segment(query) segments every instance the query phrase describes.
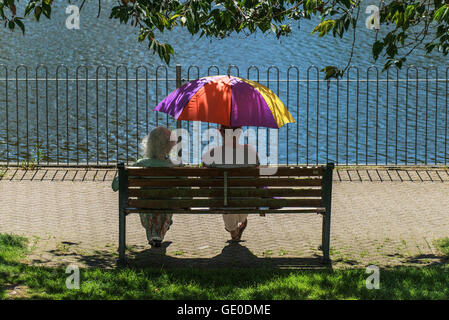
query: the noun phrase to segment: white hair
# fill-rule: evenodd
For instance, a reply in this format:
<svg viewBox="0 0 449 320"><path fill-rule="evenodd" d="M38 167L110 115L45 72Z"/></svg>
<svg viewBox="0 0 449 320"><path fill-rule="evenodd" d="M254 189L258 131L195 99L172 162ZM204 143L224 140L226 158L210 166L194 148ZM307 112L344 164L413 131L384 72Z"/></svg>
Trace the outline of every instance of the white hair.
<svg viewBox="0 0 449 320"><path fill-rule="evenodd" d="M172 147L170 140L170 136L171 134L170 130L164 127L158 127L153 129L150 133L143 138L141 146L142 148L143 154L145 158L156 159L162 159L166 158Z"/></svg>

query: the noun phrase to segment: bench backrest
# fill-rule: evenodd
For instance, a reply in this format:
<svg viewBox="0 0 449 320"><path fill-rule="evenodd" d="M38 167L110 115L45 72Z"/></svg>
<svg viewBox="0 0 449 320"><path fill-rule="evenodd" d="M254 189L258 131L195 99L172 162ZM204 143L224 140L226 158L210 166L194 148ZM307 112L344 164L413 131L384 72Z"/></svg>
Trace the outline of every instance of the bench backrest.
<svg viewBox="0 0 449 320"><path fill-rule="evenodd" d="M310 167L292 167L280 166L274 175L260 175L259 168L216 168L194 167L152 167L148 168L134 167L129 167L119 164L119 176L120 206L128 213L160 213L164 212L177 213L277 213L322 212L330 209L330 201L332 185L332 172L334 165Z"/></svg>

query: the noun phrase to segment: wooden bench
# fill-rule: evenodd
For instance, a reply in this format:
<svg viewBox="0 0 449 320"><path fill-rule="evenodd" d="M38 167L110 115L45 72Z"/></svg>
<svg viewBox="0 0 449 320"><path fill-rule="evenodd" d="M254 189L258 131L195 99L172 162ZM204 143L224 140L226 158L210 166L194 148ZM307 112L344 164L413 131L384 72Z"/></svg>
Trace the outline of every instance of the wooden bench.
<svg viewBox="0 0 449 320"><path fill-rule="evenodd" d="M126 216L133 213L156 213L193 214L252 213L282 214L287 213L317 213L323 216L321 249L323 253L323 262L328 263L329 259L332 184L332 177L334 164L330 162L327 166L305 167L285 167L280 166L274 175L264 176L260 175L258 168L217 168L195 167L152 167L148 168L134 167L127 167L121 162L118 166L119 182L119 264L126 263L125 250Z"/></svg>

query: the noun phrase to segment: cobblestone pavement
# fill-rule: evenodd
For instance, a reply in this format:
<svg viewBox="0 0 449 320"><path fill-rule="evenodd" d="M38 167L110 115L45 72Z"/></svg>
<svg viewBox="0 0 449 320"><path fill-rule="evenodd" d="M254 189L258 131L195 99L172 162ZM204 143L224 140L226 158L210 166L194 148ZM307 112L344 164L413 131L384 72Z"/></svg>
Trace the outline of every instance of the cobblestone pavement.
<svg viewBox="0 0 449 320"><path fill-rule="evenodd" d="M433 243L437 239L449 236L449 174L446 169L430 170L369 170L341 169L334 175L332 225L331 230L331 258L335 267L377 265L384 266L407 265L425 265L439 261L438 252ZM0 232L24 235L29 238L32 251L29 263L51 265L75 263L87 266L98 265L107 267L113 266L116 258L118 227L118 195L109 188L116 170L88 170L50 169L29 171L9 169L0 180ZM146 242L144 229L140 225L139 216L133 215L127 219L127 241L130 259L139 265L176 266L241 266L316 267L321 253L317 248L321 240L321 216L313 214L281 214L265 216L249 215L248 226L239 244L231 244L220 215L174 215L174 223L168 232L162 248L150 249Z"/></svg>

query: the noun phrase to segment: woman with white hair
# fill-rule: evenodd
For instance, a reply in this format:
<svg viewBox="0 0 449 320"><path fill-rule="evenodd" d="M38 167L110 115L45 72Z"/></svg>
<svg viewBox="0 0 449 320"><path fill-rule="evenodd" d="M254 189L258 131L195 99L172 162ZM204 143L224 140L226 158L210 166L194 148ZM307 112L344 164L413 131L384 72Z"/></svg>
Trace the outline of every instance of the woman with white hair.
<svg viewBox="0 0 449 320"><path fill-rule="evenodd" d="M174 165L169 158L169 153L176 143L175 141L170 141L171 131L164 127L156 127L142 141L142 146L144 158L138 160L133 166L144 167L172 167ZM145 213L140 213L140 217L142 225L145 228L148 241L152 247L160 247L163 239L166 233L169 229L172 223L172 214L170 213L157 214ZM112 190L117 191L119 187L118 182L118 178L115 178L112 184Z"/></svg>

